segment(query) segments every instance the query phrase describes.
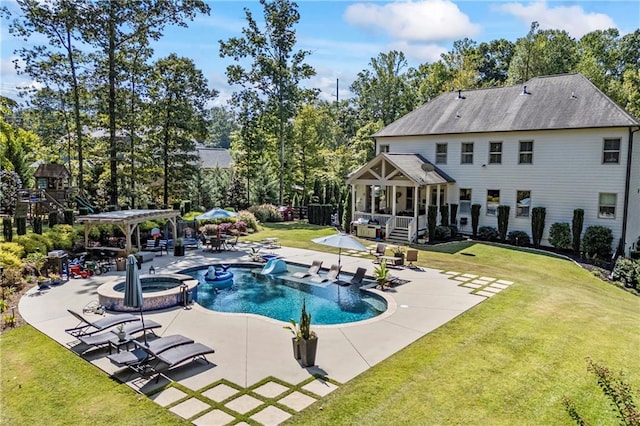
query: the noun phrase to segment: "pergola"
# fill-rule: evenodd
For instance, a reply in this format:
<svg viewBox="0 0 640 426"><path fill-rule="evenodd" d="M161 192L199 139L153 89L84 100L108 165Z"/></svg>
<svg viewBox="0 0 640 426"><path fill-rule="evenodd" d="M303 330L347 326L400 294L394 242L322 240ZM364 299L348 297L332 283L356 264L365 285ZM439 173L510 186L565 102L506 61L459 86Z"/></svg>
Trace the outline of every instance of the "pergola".
<svg viewBox="0 0 640 426"><path fill-rule="evenodd" d="M173 235L176 235L176 217L181 213L176 210L120 210L77 217L79 222L84 223L85 247L88 246L89 233L94 226L102 224L109 224L117 226L124 234L126 238L125 249L127 253L131 253L132 243L132 236L135 230L137 237L137 241L140 242L140 237L139 224L148 220L163 219L167 219L171 225L173 230Z"/></svg>

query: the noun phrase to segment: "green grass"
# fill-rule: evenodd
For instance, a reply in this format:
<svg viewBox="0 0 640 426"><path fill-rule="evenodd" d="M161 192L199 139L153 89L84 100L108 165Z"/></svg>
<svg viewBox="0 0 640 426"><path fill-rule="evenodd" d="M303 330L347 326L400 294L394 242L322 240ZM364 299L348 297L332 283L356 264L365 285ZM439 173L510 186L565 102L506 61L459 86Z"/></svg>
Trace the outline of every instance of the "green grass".
<svg viewBox="0 0 640 426"><path fill-rule="evenodd" d="M633 389L640 389L640 298L599 280L570 261L516 249L480 244L457 243L450 246L420 252L418 264L426 267L485 275L516 281L515 285L482 303L362 374L291 419L290 424L361 424L365 425L414 424L544 425L573 424L560 403L564 395L573 398L578 409L592 425L618 425L592 375L586 371L585 356L618 372L622 370ZM9 424L53 424L187 424L128 388L111 380L102 372L30 327L22 327L0 336L1 388L0 424ZM258 241L268 237L278 237L284 246L330 251L328 247L311 244L310 239L335 232L330 229L295 223L267 225L264 230L245 239Z"/></svg>
<svg viewBox="0 0 640 426"><path fill-rule="evenodd" d="M7 425L155 425L186 425L190 424L164 409L159 409L157 405L148 398L137 393L127 386L111 379L105 373L55 342L30 326L23 326L0 335L0 377L2 382L0 388L0 424Z"/></svg>

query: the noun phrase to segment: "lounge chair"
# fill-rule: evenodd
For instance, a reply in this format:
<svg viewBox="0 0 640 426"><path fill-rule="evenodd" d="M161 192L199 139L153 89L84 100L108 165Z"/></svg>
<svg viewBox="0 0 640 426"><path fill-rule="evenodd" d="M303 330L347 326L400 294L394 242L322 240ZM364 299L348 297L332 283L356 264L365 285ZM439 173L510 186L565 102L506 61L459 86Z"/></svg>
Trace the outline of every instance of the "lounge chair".
<svg viewBox="0 0 640 426"><path fill-rule="evenodd" d="M385 255L386 247L387 246L383 243L378 243L374 252L370 253L376 257L376 261L374 262L378 262L380 261L380 257Z"/></svg>
<svg viewBox="0 0 640 426"><path fill-rule="evenodd" d="M311 265L307 271L299 272L292 274L293 277L300 278L304 278L313 275L313 276L317 276L319 272L323 262L319 260L314 260Z"/></svg>
<svg viewBox="0 0 640 426"><path fill-rule="evenodd" d="M123 352L108 356L108 359L114 364L121 367L131 367L135 370L138 366L148 362L163 352L178 346L194 343L195 342L191 339L181 335L171 335L152 340L146 344L135 341L137 347L133 351Z"/></svg>
<svg viewBox="0 0 640 426"><path fill-rule="evenodd" d="M108 344L110 340L114 338L118 330L114 328L112 330L96 334L81 336L80 335L79 340L86 345L94 347L100 347ZM131 336L141 332L151 331L154 335L153 329L160 328L162 325L151 320L144 320L144 327L142 321L137 321L128 323L123 326L123 330L126 334Z"/></svg>
<svg viewBox="0 0 640 426"><path fill-rule="evenodd" d="M79 320L79 324L74 327L69 329L65 329L65 332L76 338L89 335L106 330L117 325L131 322L140 321L140 318L130 314L122 314L105 317L95 321L91 321L76 312L72 310L68 309L68 312Z"/></svg>
<svg viewBox="0 0 640 426"><path fill-rule="evenodd" d="M337 265L333 264L328 272L326 276L323 276L317 275L310 280L313 282L321 283L327 281L336 282L338 278L338 276L340 272L341 267Z"/></svg>
<svg viewBox="0 0 640 426"><path fill-rule="evenodd" d="M418 250L413 249L409 249L406 253L406 257L405 259L408 263L408 268L413 269L419 268L412 263L415 262L418 260Z"/></svg>
<svg viewBox="0 0 640 426"><path fill-rule="evenodd" d="M358 285L362 284L362 282L366 272L366 268L358 267L355 274L353 276L350 281L344 281L340 280L336 281L339 285L346 286L353 285L351 284Z"/></svg>
<svg viewBox="0 0 640 426"><path fill-rule="evenodd" d="M172 368L189 360L203 359L208 364L209 362L205 355L210 354L215 352L215 350L201 343L191 343L189 344L177 346L156 355L156 359L158 362L153 366L149 366L152 372L156 374L156 383L162 374ZM144 375L144 370L141 374Z"/></svg>

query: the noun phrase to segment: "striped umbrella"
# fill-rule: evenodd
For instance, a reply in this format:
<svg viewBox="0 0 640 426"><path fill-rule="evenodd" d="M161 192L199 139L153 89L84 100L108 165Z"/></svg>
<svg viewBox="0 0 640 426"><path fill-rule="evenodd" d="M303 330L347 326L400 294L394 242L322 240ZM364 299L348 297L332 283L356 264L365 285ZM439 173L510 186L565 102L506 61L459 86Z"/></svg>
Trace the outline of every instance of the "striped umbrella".
<svg viewBox="0 0 640 426"><path fill-rule="evenodd" d="M144 331L143 306L143 296L141 282L137 265L137 260L134 255L130 255L127 257L126 268L126 275L124 297L124 306L140 309L140 315L142 323L145 344L147 343L146 334Z"/></svg>

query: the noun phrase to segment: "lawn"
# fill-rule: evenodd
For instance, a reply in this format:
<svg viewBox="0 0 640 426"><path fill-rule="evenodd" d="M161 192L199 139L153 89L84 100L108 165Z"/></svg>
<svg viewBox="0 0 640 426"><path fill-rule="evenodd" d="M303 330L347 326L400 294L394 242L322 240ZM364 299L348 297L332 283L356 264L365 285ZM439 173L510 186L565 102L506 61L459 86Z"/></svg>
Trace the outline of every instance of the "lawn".
<svg viewBox="0 0 640 426"><path fill-rule="evenodd" d="M413 424L477 424L506 425L573 424L560 403L563 396L572 397L578 409L592 425L617 424L594 378L586 369L585 356L624 374L634 389L640 388L640 299L598 279L572 262L545 255L489 245L463 243L420 253L418 264L427 267L473 273L513 280L517 284L475 307L359 376L290 420L289 424L361 424L366 425ZM0 336L2 395L0 424L39 424L44 417L51 424L186 424L167 411L110 379L102 372L26 325ZM331 229L291 223L270 226L247 239L279 238L282 245L328 251L327 247L311 244L309 239L333 233Z"/></svg>

